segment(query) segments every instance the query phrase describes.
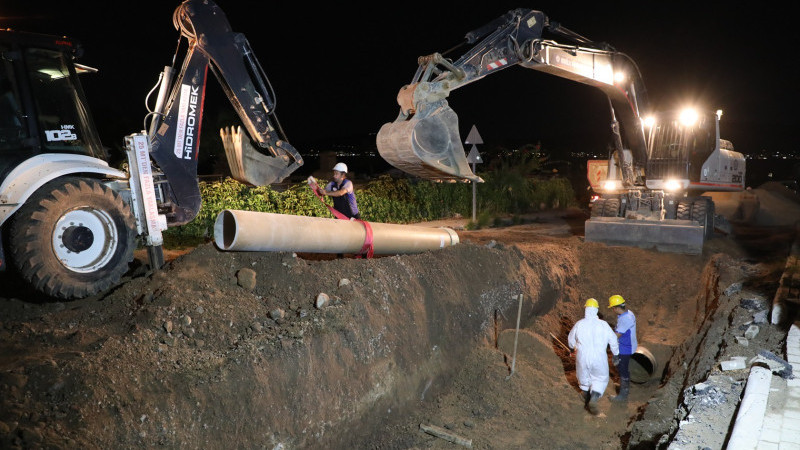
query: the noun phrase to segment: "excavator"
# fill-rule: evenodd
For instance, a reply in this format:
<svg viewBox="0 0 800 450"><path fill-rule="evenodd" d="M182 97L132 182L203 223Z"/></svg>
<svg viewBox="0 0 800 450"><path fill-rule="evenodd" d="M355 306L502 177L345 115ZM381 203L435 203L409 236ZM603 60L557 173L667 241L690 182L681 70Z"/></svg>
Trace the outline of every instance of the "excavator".
<svg viewBox="0 0 800 450"><path fill-rule="evenodd" d="M151 265L157 270L163 263L163 229L188 223L197 216L202 203L197 174L201 124L209 69L217 78L246 129L229 127L220 132L233 179L256 186L280 182L304 163L301 155L286 139L275 114L275 94L245 35L233 31L223 11L212 0L186 0L174 10L173 21L181 36L170 66L165 67L149 96L145 130L123 137L128 159L126 171L109 166L78 76L97 70L74 62L84 51L76 39L0 29L0 194L0 270L11 264L24 281L40 292L58 299L77 299L100 293L114 286L129 269L134 251L140 243L147 247ZM149 98L159 88L154 107L150 111ZM183 61L179 68L176 63L182 55Z"/></svg>
<svg viewBox="0 0 800 450"><path fill-rule="evenodd" d="M608 160L589 161L587 177L600 198L593 203L591 215L585 225L585 240L692 254L701 253L705 240L713 234L715 223L714 202L702 193L714 191L740 191L744 189L745 161L743 154L734 151L731 142L720 138L719 125L722 111L704 112L693 109L656 113L650 110L643 80L636 63L628 56L608 44L591 40L553 21L540 10L514 9L481 27L467 33L461 43L443 54L435 53L418 58L418 68L411 82L401 88L397 96L400 112L393 122L385 123L379 130L376 141L380 155L396 168L425 179L483 181L469 167L460 139L457 116L446 100L452 91L514 66L540 71L597 88L608 97L613 145ZM444 55L466 46L470 48L455 60Z"/></svg>

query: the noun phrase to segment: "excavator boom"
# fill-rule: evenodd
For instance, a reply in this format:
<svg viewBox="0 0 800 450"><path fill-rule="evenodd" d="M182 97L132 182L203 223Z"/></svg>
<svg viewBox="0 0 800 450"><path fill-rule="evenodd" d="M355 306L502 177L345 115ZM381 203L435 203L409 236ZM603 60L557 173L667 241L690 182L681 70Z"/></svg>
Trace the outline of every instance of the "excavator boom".
<svg viewBox="0 0 800 450"><path fill-rule="evenodd" d="M634 163L644 165L647 159L646 145L639 117L645 93L639 72L632 60L604 44L596 43L553 22L543 12L524 9L516 9L465 35L464 43L474 45L454 63L438 53L418 58L419 67L411 83L401 88L397 98L401 111L394 121L383 125L377 136L377 146L381 156L393 165L409 173L431 179L465 179L481 181L469 168L458 130L458 117L446 101L450 92L501 70L517 65L563 77L599 88L608 95L612 110L616 112L625 132L627 142L620 141L620 146L626 144L635 154ZM569 45L545 38L551 36L569 40ZM627 79L614 78L617 73L628 73Z"/></svg>

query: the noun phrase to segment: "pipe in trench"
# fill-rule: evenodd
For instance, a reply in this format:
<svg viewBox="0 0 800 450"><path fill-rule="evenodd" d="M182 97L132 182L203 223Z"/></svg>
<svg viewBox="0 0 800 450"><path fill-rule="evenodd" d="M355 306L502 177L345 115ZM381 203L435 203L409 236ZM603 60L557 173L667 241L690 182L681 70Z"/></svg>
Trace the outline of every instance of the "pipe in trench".
<svg viewBox="0 0 800 450"><path fill-rule="evenodd" d="M217 217L214 227L214 240L219 249L229 251L284 251L314 253L359 253L364 245L366 236L365 226L361 222L335 219L235 210L223 210ZM439 228L369 222L373 235L373 254L410 254L439 249L459 243L459 236L450 228Z"/></svg>
<svg viewBox="0 0 800 450"><path fill-rule="evenodd" d="M659 362L653 354L648 349L641 345L638 345L637 350L631 356L629 367L630 379L632 382L642 384L648 381L661 370Z"/></svg>

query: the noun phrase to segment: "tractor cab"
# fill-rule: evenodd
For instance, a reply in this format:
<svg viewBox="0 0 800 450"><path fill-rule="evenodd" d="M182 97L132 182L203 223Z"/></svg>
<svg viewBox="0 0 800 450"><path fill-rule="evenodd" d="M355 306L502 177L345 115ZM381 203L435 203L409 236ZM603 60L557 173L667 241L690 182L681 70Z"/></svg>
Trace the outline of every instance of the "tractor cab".
<svg viewBox="0 0 800 450"><path fill-rule="evenodd" d="M73 60L80 54L79 44L67 38L7 30L0 30L0 127L0 182L20 163L36 155L46 153L62 153L79 154L102 159L106 157L87 106L85 96L77 77L78 73L97 71L91 68L75 64Z"/></svg>

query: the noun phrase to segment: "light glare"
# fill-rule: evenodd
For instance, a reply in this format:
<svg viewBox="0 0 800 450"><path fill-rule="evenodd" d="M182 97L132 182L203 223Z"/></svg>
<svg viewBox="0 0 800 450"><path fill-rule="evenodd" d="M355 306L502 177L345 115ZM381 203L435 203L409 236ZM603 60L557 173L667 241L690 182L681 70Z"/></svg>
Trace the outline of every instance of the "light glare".
<svg viewBox="0 0 800 450"><path fill-rule="evenodd" d="M665 190L670 191L676 191L680 189L681 188L681 184L679 181L671 179L672 180L667 180L664 185Z"/></svg>
<svg viewBox="0 0 800 450"><path fill-rule="evenodd" d="M690 108L682 111L679 118L680 122L685 126L691 126L695 124L698 120L699 116L696 110Z"/></svg>

